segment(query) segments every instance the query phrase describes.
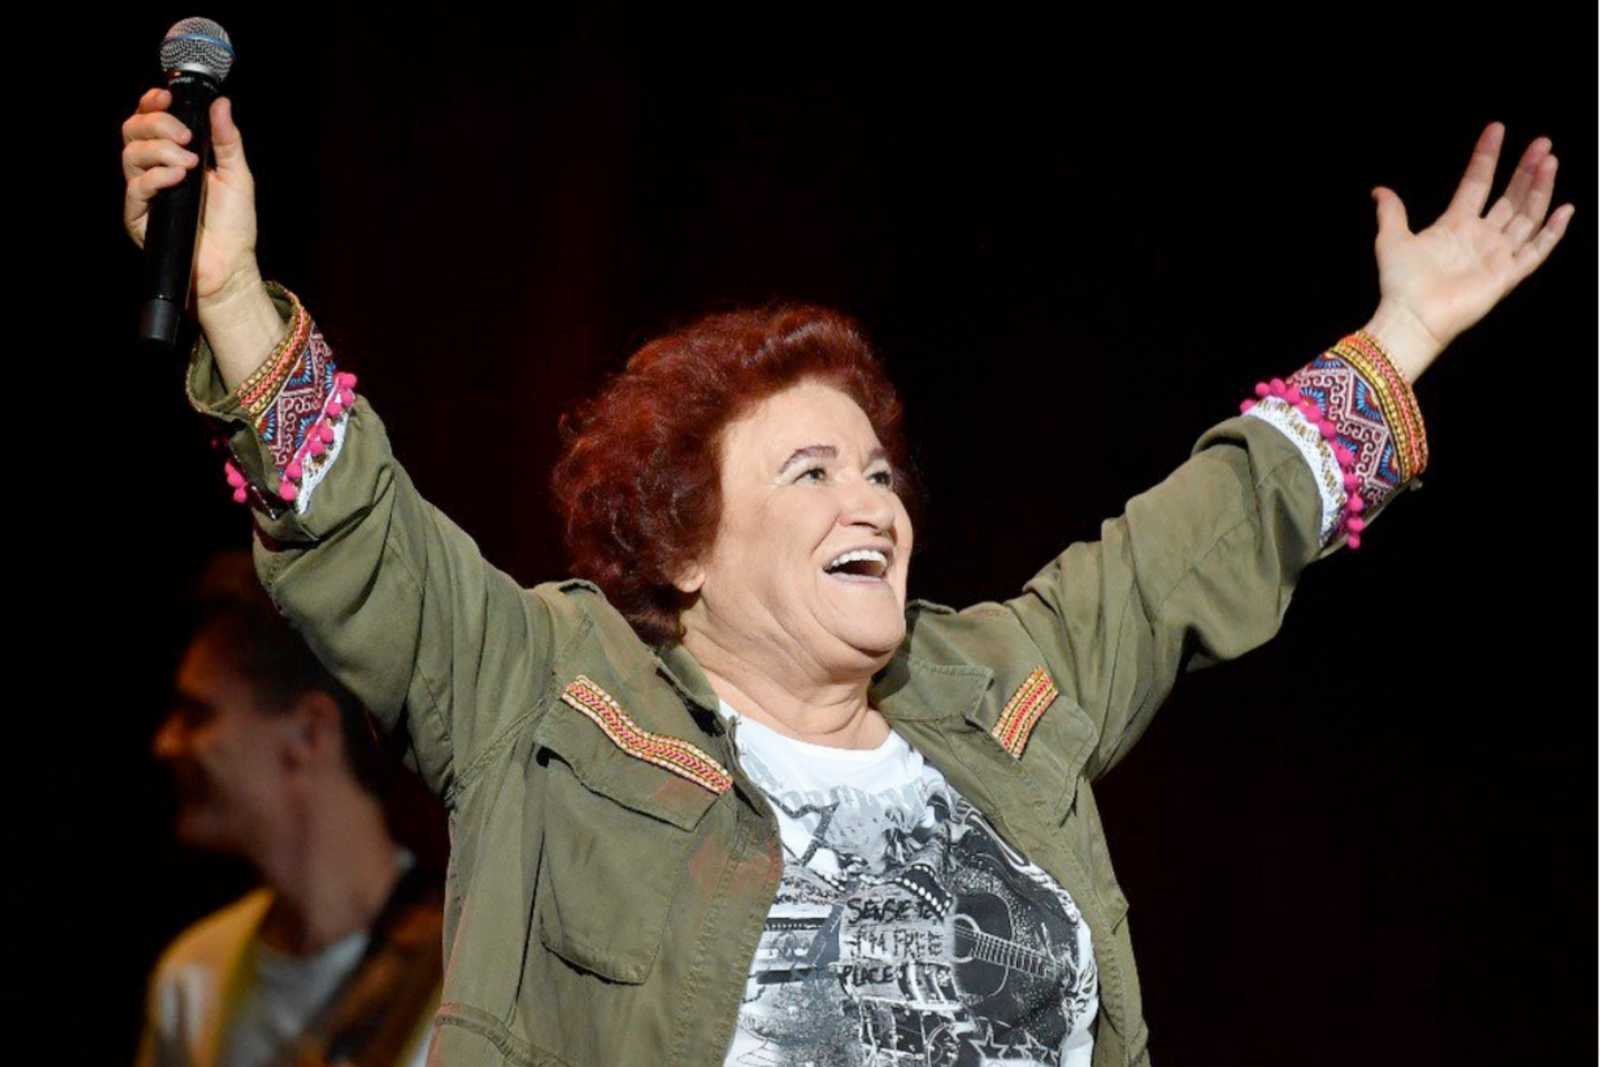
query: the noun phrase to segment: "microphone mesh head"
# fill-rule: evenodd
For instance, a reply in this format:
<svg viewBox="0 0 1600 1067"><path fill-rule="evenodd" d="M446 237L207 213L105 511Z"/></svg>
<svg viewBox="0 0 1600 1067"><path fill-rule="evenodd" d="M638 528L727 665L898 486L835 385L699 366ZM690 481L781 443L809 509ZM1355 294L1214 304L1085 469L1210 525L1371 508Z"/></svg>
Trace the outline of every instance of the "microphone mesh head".
<svg viewBox="0 0 1600 1067"><path fill-rule="evenodd" d="M227 33L219 24L208 19L195 17L181 20L170 28L162 43L160 53L162 68L167 71L183 70L205 74L219 82L225 79L234 61L234 51Z"/></svg>

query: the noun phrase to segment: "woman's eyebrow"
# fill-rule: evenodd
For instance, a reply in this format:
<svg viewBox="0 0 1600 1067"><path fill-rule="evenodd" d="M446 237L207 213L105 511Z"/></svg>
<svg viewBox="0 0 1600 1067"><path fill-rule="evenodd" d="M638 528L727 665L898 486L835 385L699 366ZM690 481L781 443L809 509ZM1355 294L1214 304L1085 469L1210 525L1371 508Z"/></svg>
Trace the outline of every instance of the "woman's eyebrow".
<svg viewBox="0 0 1600 1067"><path fill-rule="evenodd" d="M806 459L835 459L838 455L838 449L830 445L813 444L795 450L783 463L780 467L780 473L787 470L798 461Z"/></svg>
<svg viewBox="0 0 1600 1067"><path fill-rule="evenodd" d="M831 445L814 444L797 449L780 465L780 473L787 470L798 461L806 459L837 459L838 449ZM870 450L866 458L867 465L887 457L887 452L881 445Z"/></svg>

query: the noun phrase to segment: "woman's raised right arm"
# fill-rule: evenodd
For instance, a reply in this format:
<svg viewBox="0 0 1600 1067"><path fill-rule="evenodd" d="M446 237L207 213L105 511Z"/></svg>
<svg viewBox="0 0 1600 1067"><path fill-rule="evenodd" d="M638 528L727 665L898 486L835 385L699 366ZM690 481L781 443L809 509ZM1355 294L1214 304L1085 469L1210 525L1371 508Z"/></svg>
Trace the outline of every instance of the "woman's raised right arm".
<svg viewBox="0 0 1600 1067"><path fill-rule="evenodd" d="M211 112L218 167L208 175L207 205L196 269L196 303L204 335L190 362L187 383L191 403L213 424L226 448L225 472L237 498L255 510L257 568L270 595L326 665L390 730L406 730L410 760L448 803L470 780L474 764L543 702L563 598L552 586L526 591L482 558L473 540L424 500L394 458L383 426L298 300L281 287L262 284L254 259L254 191L225 99ZM186 132L165 109L164 90L154 90L124 127L128 230L140 242L148 201L199 161L181 147Z"/></svg>

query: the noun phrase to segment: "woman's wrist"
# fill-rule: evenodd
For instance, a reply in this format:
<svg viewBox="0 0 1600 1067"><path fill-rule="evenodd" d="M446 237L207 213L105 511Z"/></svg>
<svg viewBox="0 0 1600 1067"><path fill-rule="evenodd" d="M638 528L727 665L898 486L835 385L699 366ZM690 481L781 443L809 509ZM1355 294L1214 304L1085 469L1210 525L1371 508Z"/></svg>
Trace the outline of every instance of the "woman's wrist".
<svg viewBox="0 0 1600 1067"><path fill-rule="evenodd" d="M1414 383L1446 347L1416 317L1408 308L1381 302L1373 317L1362 330L1376 339L1393 364L1409 383Z"/></svg>
<svg viewBox="0 0 1600 1067"><path fill-rule="evenodd" d="M197 302L197 317L225 386L232 391L251 376L278 346L287 328L257 270L250 268L213 297Z"/></svg>

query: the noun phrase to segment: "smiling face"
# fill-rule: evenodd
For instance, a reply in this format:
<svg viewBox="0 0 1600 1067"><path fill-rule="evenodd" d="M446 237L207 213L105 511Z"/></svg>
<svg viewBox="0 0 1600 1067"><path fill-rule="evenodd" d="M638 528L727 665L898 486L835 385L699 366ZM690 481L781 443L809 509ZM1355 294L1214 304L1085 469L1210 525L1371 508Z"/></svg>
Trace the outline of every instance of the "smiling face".
<svg viewBox="0 0 1600 1067"><path fill-rule="evenodd" d="M273 716L261 710L255 691L215 642L203 636L191 643L175 676L175 706L152 739L153 753L171 768L180 798L176 832L181 841L192 846L249 855L275 817L281 817L289 772L282 754L295 722L288 716Z"/></svg>
<svg viewBox="0 0 1600 1067"><path fill-rule="evenodd" d="M807 379L769 398L726 427L721 438L721 510L717 538L708 556L675 583L699 598L683 617L689 650L708 643L755 663L770 662L774 678L796 669L829 677L869 674L885 664L905 636L905 596L912 537L910 519L894 487L892 467L866 414L849 396L830 385Z"/></svg>

